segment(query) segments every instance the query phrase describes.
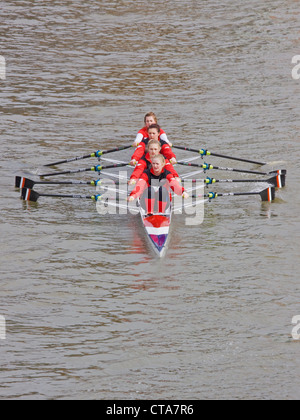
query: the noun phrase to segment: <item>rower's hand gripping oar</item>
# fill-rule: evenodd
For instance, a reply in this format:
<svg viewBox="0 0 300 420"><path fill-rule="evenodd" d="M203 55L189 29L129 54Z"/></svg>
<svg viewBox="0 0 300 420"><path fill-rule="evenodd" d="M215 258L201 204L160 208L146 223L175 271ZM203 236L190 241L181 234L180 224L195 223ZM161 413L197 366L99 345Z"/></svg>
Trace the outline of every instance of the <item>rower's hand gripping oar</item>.
<svg viewBox="0 0 300 420"><path fill-rule="evenodd" d="M203 156L212 156L234 160L257 165L265 165L268 163L264 162L260 162L247 159L229 156L215 153L209 151L205 149L201 149L199 150L182 146L174 146L174 145L171 147L176 148L182 150L190 151L192 152L199 153L203 159Z"/></svg>
<svg viewBox="0 0 300 420"><path fill-rule="evenodd" d="M176 163L178 164L187 166L198 167L204 169L204 173L205 172L212 169L219 170L237 172L242 173L246 173L260 175L272 175L276 174L280 175L283 174L285 175L287 171L285 169L281 170L276 170L268 172L263 172L247 170L222 167L214 166L208 163L205 163L201 165L187 162L180 162L180 161Z"/></svg>
<svg viewBox="0 0 300 420"><path fill-rule="evenodd" d="M234 192L226 193L221 193L211 192L207 194L201 195L193 195L190 197L195 198L200 198L198 197L208 198L209 200L210 201L219 197L245 196L254 195L260 195L262 201L272 202L275 198L275 187L269 187L259 192L250 192L232 193Z"/></svg>
<svg viewBox="0 0 300 420"><path fill-rule="evenodd" d="M44 166L46 167L55 166L66 163L73 162L79 160L95 157L99 158L103 155L105 154L114 152L127 149L133 146L131 145L125 145L127 146L122 146L115 148L103 151L101 150L85 155L68 159L63 160L47 164L43 165Z"/></svg>
<svg viewBox="0 0 300 420"><path fill-rule="evenodd" d="M60 172L55 172L44 174L38 175L42 178L59 175L77 173L89 171L95 171L99 173L103 170L112 168L121 167L127 166L130 163L121 163L119 164L115 164L104 166L98 165L91 167L83 169L71 170Z"/></svg>

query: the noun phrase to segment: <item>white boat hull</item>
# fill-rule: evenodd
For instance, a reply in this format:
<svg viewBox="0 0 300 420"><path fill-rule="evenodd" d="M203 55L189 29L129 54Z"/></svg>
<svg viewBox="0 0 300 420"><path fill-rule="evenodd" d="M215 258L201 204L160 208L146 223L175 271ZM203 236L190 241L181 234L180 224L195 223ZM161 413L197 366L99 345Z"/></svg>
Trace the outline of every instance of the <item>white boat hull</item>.
<svg viewBox="0 0 300 420"><path fill-rule="evenodd" d="M170 230L172 210L170 205L168 209L165 213L156 213L149 215L147 215L144 209L140 206L140 212L143 226L146 232L146 235L152 248L157 256L162 257L164 256L166 251L170 235Z"/></svg>

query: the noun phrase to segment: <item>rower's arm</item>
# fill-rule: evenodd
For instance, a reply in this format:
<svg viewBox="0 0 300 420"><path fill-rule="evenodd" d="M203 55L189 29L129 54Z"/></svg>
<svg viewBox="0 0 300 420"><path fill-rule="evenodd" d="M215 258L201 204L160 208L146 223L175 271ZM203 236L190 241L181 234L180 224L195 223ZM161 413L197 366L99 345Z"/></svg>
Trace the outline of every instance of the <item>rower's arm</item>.
<svg viewBox="0 0 300 420"><path fill-rule="evenodd" d="M141 196L143 192L146 188L147 187L147 183L144 179L140 178L137 183L135 187L131 193L130 194L129 198L134 199L135 199Z"/></svg>
<svg viewBox="0 0 300 420"><path fill-rule="evenodd" d="M171 188L175 193L176 194L181 196L185 193L186 193L184 188L176 179L172 177L173 178L168 179Z"/></svg>
<svg viewBox="0 0 300 420"><path fill-rule="evenodd" d="M145 152L145 148L146 146L144 142L142 141L138 146L133 154L131 158L131 162L132 161L134 160L138 162L141 159Z"/></svg>
<svg viewBox="0 0 300 420"><path fill-rule="evenodd" d="M161 152L165 158L167 158L170 162L172 159L172 163L176 163L176 156L173 152L170 146L165 142L163 142L161 150Z"/></svg>
<svg viewBox="0 0 300 420"><path fill-rule="evenodd" d="M133 180L137 181L141 176L146 168L146 164L144 164L143 160L140 160L136 166L130 178L130 181Z"/></svg>
<svg viewBox="0 0 300 420"><path fill-rule="evenodd" d="M143 139L143 135L142 133L138 133L135 140L133 144L134 148L135 146L136 148Z"/></svg>
<svg viewBox="0 0 300 420"><path fill-rule="evenodd" d="M164 141L170 145L171 147L172 145L172 144L169 140L166 134L167 133L163 133L161 134L160 135L160 139Z"/></svg>

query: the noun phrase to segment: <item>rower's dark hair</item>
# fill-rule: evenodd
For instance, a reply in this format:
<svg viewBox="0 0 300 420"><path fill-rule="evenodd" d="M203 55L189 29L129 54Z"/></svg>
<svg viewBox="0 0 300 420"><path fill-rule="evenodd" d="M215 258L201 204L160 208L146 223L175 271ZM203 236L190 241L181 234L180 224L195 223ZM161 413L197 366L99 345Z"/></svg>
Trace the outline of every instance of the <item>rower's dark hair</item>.
<svg viewBox="0 0 300 420"><path fill-rule="evenodd" d="M148 131L150 130L148 129L153 129L154 128L155 130L156 128L159 134L161 129L160 126L157 124L151 124L148 128L147 132Z"/></svg>

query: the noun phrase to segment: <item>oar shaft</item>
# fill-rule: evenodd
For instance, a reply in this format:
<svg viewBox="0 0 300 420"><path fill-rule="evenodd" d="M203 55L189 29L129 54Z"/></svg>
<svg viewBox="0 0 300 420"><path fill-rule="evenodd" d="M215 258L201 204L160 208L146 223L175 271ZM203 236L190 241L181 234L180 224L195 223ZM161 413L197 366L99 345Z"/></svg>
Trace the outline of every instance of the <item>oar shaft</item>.
<svg viewBox="0 0 300 420"><path fill-rule="evenodd" d="M111 149L102 151L100 150L97 151L86 155L76 157L68 159L66 159L44 165L45 167L56 166L61 164L73 162L79 160L85 159L93 157L100 157L101 155L114 152L127 149L133 146L131 145L127 145L125 146L121 146Z"/></svg>
<svg viewBox="0 0 300 420"><path fill-rule="evenodd" d="M273 186L265 189L261 191L255 192L256 191L246 192L235 192L221 193L211 192L207 194L201 195L193 195L190 197L195 198L203 197L201 198L207 198L210 200L214 199L218 197L224 197L243 196L260 195L262 200L262 201L266 201L270 202L274 200L275 198L275 187Z"/></svg>
<svg viewBox="0 0 300 420"><path fill-rule="evenodd" d="M257 165L264 165L267 163L263 162L260 162L252 160L241 158L230 156L220 154L208 151L209 150L201 149L195 149L187 147L181 146L176 146L174 145L171 147L176 148L182 150L189 151L193 152L198 153L202 156L212 156L234 160Z"/></svg>
<svg viewBox="0 0 300 420"><path fill-rule="evenodd" d="M94 171L99 172L103 170L103 169L107 169L119 167L123 167L128 165L128 163L121 163L119 164L115 164L104 166L98 165L88 168L73 170L59 172L55 172L39 175L42 178L59 175L77 173L89 171Z"/></svg>
<svg viewBox="0 0 300 420"><path fill-rule="evenodd" d="M247 179L249 180L238 179L240 180L233 179L233 180L228 179L224 180L226 179L222 180L215 180L215 182L222 183L258 183L256 182L263 183L267 182L269 181L265 179L263 180L255 179L251 180Z"/></svg>
<svg viewBox="0 0 300 420"><path fill-rule="evenodd" d="M255 171L241 169L237 169L224 167L220 167L212 165L205 163L201 165L192 163L184 162L180 162L179 160L178 164L187 166L200 167L204 169L204 171L211 169L227 171L235 172L252 174L263 175L269 175L275 173L273 172L268 172L270 173Z"/></svg>
<svg viewBox="0 0 300 420"><path fill-rule="evenodd" d="M194 194L189 197L196 198L202 198L200 197L207 198L215 198L219 197L236 196L240 196L257 195L261 193L259 192L251 192L233 193L216 193L212 192L208 194L204 194L196 195Z"/></svg>
<svg viewBox="0 0 300 420"><path fill-rule="evenodd" d="M213 169L227 171L237 172L242 173L254 174L261 175L268 175L268 173L263 173L263 172L247 170L243 169L239 169L231 168L221 167L213 166Z"/></svg>
<svg viewBox="0 0 300 420"><path fill-rule="evenodd" d="M122 150L128 149L132 147L131 143L130 145L121 146L111 149L103 151L99 150L96 152L92 154L93 156L91 157L100 157L101 155L110 153L115 152Z"/></svg>
<svg viewBox="0 0 300 420"><path fill-rule="evenodd" d="M72 180L70 181L34 181L30 179L18 176L16 176L15 181L15 187L18 188L25 188L32 189L35 184L42 185L77 185L75 186L82 185L88 185L95 186L95 187L102 184L103 182L106 183L101 179L89 181ZM118 185L120 181L113 181L113 183Z"/></svg>
<svg viewBox="0 0 300 420"><path fill-rule="evenodd" d="M258 195L261 193L259 192L248 192L234 193L231 192L227 193L218 193L217 196L220 197L238 196L243 196L254 195Z"/></svg>
<svg viewBox="0 0 300 420"><path fill-rule="evenodd" d="M205 184L222 183L257 183L257 182L261 183L265 183L269 181L270 180L264 179L263 180L257 179L250 180L248 179L218 179L210 178L206 178L204 179L192 179L191 182L192 182L194 183L203 181ZM185 180L183 181L190 181L189 179Z"/></svg>
<svg viewBox="0 0 300 420"><path fill-rule="evenodd" d="M34 184L48 185L91 185L92 181L85 181L73 180L71 181L34 181L33 180Z"/></svg>
<svg viewBox="0 0 300 420"><path fill-rule="evenodd" d="M59 172L45 173L47 174L38 175L42 178L44 178L46 177L59 175L68 174L84 172L94 170L91 168L87 168L83 169L71 170Z"/></svg>
<svg viewBox="0 0 300 420"><path fill-rule="evenodd" d="M34 181L30 179L24 177L16 176L15 179L15 187L18 188L29 188L31 189L35 184L48 185L96 185L95 182L97 181L82 181L78 180L64 181Z"/></svg>
<svg viewBox="0 0 300 420"><path fill-rule="evenodd" d="M228 156L211 152L210 155L213 156L227 159L232 160L239 161L241 162L253 164L263 166L261 165L266 165L266 162L260 162L247 159L234 157L230 156Z"/></svg>
<svg viewBox="0 0 300 420"><path fill-rule="evenodd" d="M39 193L39 196L45 197L49 197L66 198L83 199L93 199L91 198L95 196L92 196L88 195L74 194L69 195L67 194L53 194Z"/></svg>
<svg viewBox="0 0 300 420"><path fill-rule="evenodd" d="M268 183L278 188L283 188L285 185L285 180L286 174L281 174L283 175L275 175L272 177L268 179L216 179L208 177L207 176L204 180L196 179L195 179L190 180L194 183L204 181L202 182L208 186L208 185L218 183Z"/></svg>
<svg viewBox="0 0 300 420"><path fill-rule="evenodd" d="M65 198L78 199L90 199L96 201L100 199L101 198L101 194L97 194L92 196L76 194L69 195L65 194L53 194L39 193L31 189L26 188L22 188L21 191L21 198L26 201L31 201L36 202L40 196L45 197Z"/></svg>
<svg viewBox="0 0 300 420"><path fill-rule="evenodd" d="M68 159L63 160L55 162L48 164L42 165L46 167L56 166L61 164L73 162L79 160L86 159L91 157L91 154L87 154L89 155L85 155Z"/></svg>

